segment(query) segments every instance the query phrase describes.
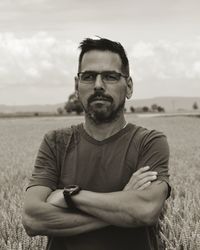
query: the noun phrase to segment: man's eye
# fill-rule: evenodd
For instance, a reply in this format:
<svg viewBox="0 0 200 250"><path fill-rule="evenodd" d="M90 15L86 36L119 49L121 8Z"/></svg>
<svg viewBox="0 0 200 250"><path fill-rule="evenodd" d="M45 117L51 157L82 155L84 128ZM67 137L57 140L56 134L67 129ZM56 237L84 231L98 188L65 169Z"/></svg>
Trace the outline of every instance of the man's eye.
<svg viewBox="0 0 200 250"><path fill-rule="evenodd" d="M105 80L110 81L115 81L119 80L119 79L118 75L114 74L112 74L108 73L110 74L105 74L104 77Z"/></svg>
<svg viewBox="0 0 200 250"><path fill-rule="evenodd" d="M95 75L90 73L84 73L86 74L82 74L81 79L84 81L93 81L95 79Z"/></svg>

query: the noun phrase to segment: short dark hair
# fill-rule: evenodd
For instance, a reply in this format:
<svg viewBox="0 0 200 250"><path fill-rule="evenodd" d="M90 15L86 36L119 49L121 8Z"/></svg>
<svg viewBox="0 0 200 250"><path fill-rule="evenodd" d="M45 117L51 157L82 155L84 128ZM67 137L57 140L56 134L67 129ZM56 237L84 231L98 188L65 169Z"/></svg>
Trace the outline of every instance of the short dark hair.
<svg viewBox="0 0 200 250"><path fill-rule="evenodd" d="M113 41L105 38L98 37L98 39L87 38L82 41L79 46L79 50L80 48L81 50L79 57L79 63L78 68L79 72L81 69L81 64L83 56L86 52L93 50L108 51L110 51L119 55L121 59L122 63L122 72L129 76L129 63L125 50L122 45L118 42Z"/></svg>

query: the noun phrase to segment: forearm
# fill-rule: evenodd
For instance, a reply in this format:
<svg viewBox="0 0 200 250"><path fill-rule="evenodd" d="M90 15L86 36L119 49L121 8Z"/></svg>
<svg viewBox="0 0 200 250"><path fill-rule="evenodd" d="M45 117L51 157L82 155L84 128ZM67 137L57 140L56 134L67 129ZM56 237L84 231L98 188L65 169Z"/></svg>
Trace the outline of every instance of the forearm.
<svg viewBox="0 0 200 250"><path fill-rule="evenodd" d="M166 183L157 182L153 184L146 190L139 191L135 190L129 191L123 191L108 193L96 193L88 191L82 191L77 195L73 197L74 201L79 209L108 223L114 225L128 227L135 227L154 224L158 218L167 194L167 187Z"/></svg>
<svg viewBox="0 0 200 250"><path fill-rule="evenodd" d="M136 190L122 191L107 193L97 193L89 191L83 190L78 194L73 196L72 198L76 205L78 209L100 219L100 220L112 225L128 227L135 227L147 225L150 225L156 222L161 210L167 194L167 184L159 181L154 183L153 183L147 189L143 190ZM58 190L53 192L50 198L49 202L56 206L61 207L66 207L66 204L64 200L62 190Z"/></svg>
<svg viewBox="0 0 200 250"><path fill-rule="evenodd" d="M127 192L123 191L110 193L97 193L86 191L81 191L81 193L73 198L76 204L79 209L88 213L89 214L107 222L107 223L118 226L127 227L136 227L146 225L144 204L132 190Z"/></svg>
<svg viewBox="0 0 200 250"><path fill-rule="evenodd" d="M79 194L72 197L78 209L100 219L101 220L105 221L109 224L120 226L131 227L135 226L140 226L144 225L144 217L142 213L144 210L144 203L140 201L133 191L123 191L108 193L98 193L82 190ZM66 202L63 197L63 190L56 190L48 197L47 202L48 202L57 207L63 208L67 208Z"/></svg>
<svg viewBox="0 0 200 250"><path fill-rule="evenodd" d="M131 198L126 195L131 193L129 192L124 192L102 193L98 193L82 190L78 195L72 196L72 200L74 200L77 207L82 211L86 213L104 220L110 224L114 225L127 226L132 225L131 221L133 216L129 212L128 205L132 199L132 195ZM50 196L48 197L47 202L57 207L63 208L67 208L67 205L64 199L63 194L63 190L57 190L52 192ZM138 226L138 220L137 223Z"/></svg>
<svg viewBox="0 0 200 250"><path fill-rule="evenodd" d="M45 202L42 202L30 211L25 211L24 215L23 222L27 232L31 236L40 235L44 235L51 236L49 235L58 236L70 236L97 229L104 227L108 224L92 216L82 213L73 213L68 211L67 209L59 208Z"/></svg>

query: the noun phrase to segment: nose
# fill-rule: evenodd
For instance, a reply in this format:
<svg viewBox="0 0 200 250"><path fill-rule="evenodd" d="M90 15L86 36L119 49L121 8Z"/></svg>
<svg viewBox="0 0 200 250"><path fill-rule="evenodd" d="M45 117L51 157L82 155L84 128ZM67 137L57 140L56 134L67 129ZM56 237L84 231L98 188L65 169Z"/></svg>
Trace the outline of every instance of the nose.
<svg viewBox="0 0 200 250"><path fill-rule="evenodd" d="M105 89L105 87L100 74L98 74L96 78L95 85L94 84L94 89L95 91L98 90L104 91Z"/></svg>

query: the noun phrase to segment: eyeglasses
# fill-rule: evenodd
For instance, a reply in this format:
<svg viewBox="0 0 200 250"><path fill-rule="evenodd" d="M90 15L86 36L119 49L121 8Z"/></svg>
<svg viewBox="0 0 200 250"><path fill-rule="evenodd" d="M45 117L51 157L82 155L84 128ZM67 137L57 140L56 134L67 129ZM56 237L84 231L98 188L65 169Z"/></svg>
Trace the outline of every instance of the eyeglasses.
<svg viewBox="0 0 200 250"><path fill-rule="evenodd" d="M100 72L92 71L87 71L83 72L79 72L77 75L79 79L82 83L89 84L91 84L95 82L97 77L97 75L101 75L101 79L103 83L108 84L112 84L117 83L120 79L121 77L128 78L128 76L123 75L120 73L113 71L104 71Z"/></svg>

